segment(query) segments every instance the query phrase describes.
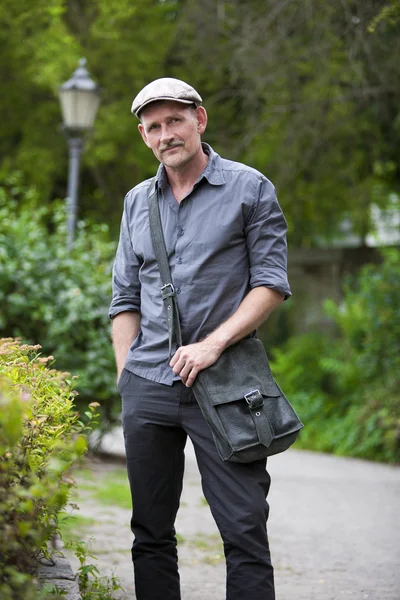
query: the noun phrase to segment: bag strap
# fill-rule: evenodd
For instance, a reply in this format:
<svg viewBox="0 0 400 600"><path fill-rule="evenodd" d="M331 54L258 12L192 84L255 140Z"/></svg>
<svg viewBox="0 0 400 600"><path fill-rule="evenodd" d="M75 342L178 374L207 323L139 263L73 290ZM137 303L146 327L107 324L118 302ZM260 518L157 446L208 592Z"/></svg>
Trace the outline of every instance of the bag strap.
<svg viewBox="0 0 400 600"><path fill-rule="evenodd" d="M174 333L178 347L182 345L182 340L180 324L178 307L175 290L172 281L161 218L159 206L158 193L158 186L154 177L150 185L148 198L149 220L150 229L153 247L160 272L162 282L161 293L165 311L169 338L169 356L171 359L172 353L172 344Z"/></svg>

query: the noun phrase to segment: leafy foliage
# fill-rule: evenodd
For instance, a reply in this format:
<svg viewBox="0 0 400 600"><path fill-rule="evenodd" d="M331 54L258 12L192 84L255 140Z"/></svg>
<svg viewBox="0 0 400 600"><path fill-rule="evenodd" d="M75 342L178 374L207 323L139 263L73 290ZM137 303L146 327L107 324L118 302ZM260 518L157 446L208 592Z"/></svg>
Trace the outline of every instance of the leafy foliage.
<svg viewBox="0 0 400 600"><path fill-rule="evenodd" d="M155 160L140 139L130 108L132 99L144 84L157 77L174 76L190 81L201 92L210 117L205 139L226 157L247 162L272 178L289 223L291 245L306 247L337 236L341 222L347 217L361 242L372 229L369 207L376 202L384 209L389 194L377 194L377 189L399 190L400 176L398 163L399 141L400 72L397 65L400 48L398 1L359 0L329 3L322 0L294 0L278 3L274 0L204 0L200 3L189 0L30 0L3 0L0 10L0 78L8 83L0 100L1 131L0 136L0 176L19 166L27 182L39 188L38 204L47 203L66 194L67 148L59 127L60 113L56 96L57 87L71 75L79 57L86 55L90 72L105 90L95 129L83 155L80 208L82 215L109 222L115 232L119 223L123 197L129 188L154 173Z"/></svg>
<svg viewBox="0 0 400 600"><path fill-rule="evenodd" d="M40 191L40 203L64 196L66 190L67 146L60 127L61 117L57 94L59 86L70 77L80 57L87 57L90 74L105 88L94 135L88 142L83 158L81 206L86 217L95 215L100 222L108 220L114 213L114 225L119 223L123 198L129 188L142 179L149 168L146 148L139 140L135 119L129 112L133 94L150 80L162 75L164 58L167 51L179 2L151 0L93 0L86 2L69 0L4 0L0 8L0 41L2 49L0 60L0 78L7 83L7 92L0 101L0 115L4 125L0 134L0 173L6 174L17 165L30 185L35 185Z"/></svg>
<svg viewBox="0 0 400 600"><path fill-rule="evenodd" d="M57 368L74 373L78 376L77 388L82 402L85 406L93 400L101 401L110 415L112 403L116 398L114 358L109 333L108 307L111 295L111 267L116 245L108 241L108 231L106 226L88 226L80 221L73 250L68 252L66 246L66 232L64 208L59 206L53 211L45 208L19 211L18 199L22 195L35 199L35 190L25 190L15 176L5 187L0 188L0 303L2 307L0 318L0 334L13 337L20 336L26 342L35 344L40 342L45 353L57 355Z"/></svg>
<svg viewBox="0 0 400 600"><path fill-rule="evenodd" d="M89 559L96 560L96 557L91 552L88 544L84 542L79 542L75 547L75 553L79 561L79 566L77 574L80 591L82 596L82 600L113 600L115 596L114 592L124 589L120 586L119 579L114 575L110 577L102 577L96 565L87 561Z"/></svg>
<svg viewBox="0 0 400 600"><path fill-rule="evenodd" d="M396 462L400 461L400 313L398 308L400 303L400 255L398 250L391 249L384 252L382 265L368 265L363 267L357 280L347 284L343 302L338 306L330 300L325 308L336 324L337 330L336 335L316 332L293 338L284 346L275 352L273 369L288 396L294 403L306 425L300 437L300 442L304 447L341 454L347 454L377 460Z"/></svg>
<svg viewBox="0 0 400 600"><path fill-rule="evenodd" d="M38 566L37 559L48 555L48 545L57 530L57 515L66 503L71 483L66 475L67 470L86 451L86 442L82 433L84 429L74 409L74 394L71 381L67 379L67 374L49 368L48 364L52 357L42 357L38 354L39 346L22 345L13 339L0 339L0 526L2 533L0 540L0 595L3 600L30 600L37 597L35 580L33 575ZM91 408L91 415L95 409L94 404Z"/></svg>
<svg viewBox="0 0 400 600"><path fill-rule="evenodd" d="M269 176L277 186L279 197L289 223L289 242L295 246L311 246L319 240L337 237L344 217L349 217L355 233L362 242L372 227L369 216L369 206L378 199L373 194L377 184L399 182L398 160L398 141L392 136L398 127L398 103L392 104L392 85L400 77L392 48L399 45L398 27L379 26L372 35L367 28L379 9L373 0L326 4L323 0L312 0L277 3L272 0L261 2L256 0L217 2L206 0L200 4L189 2L184 4L183 15L178 25L180 35L174 46L182 77L187 76L187 62L199 65L197 75L198 88L205 91L211 119L208 135L222 153L251 164ZM395 172L385 177L379 170L392 160L396 166ZM387 202L387 195L378 201Z"/></svg>

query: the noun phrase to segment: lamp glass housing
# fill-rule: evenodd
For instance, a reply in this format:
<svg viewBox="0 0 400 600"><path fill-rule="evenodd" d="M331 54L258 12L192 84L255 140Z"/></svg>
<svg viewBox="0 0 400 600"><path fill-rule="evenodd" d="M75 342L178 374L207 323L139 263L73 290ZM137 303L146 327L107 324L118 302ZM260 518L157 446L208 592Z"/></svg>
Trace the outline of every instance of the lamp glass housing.
<svg viewBox="0 0 400 600"><path fill-rule="evenodd" d="M70 89L60 90L60 102L64 125L68 130L84 132L93 128L93 126L100 101L97 91L93 90L81 90L74 88Z"/></svg>
<svg viewBox="0 0 400 600"><path fill-rule="evenodd" d="M83 133L92 129L100 101L100 87L91 79L86 67L86 59L82 58L79 62L79 66L74 72L71 78L62 85L59 90L59 95L64 126L67 131L73 134Z"/></svg>

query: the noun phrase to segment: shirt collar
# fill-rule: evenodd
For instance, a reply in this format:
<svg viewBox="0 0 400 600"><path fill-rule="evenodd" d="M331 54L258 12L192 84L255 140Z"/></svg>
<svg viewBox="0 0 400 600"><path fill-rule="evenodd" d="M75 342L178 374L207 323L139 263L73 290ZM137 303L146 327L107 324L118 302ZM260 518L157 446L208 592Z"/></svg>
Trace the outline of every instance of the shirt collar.
<svg viewBox="0 0 400 600"><path fill-rule="evenodd" d="M203 151L208 154L209 158L208 162L199 180L203 177L207 179L210 184L215 185L223 185L225 181L222 170L221 163L221 159L219 155L212 149L210 145L206 143L202 143Z"/></svg>
<svg viewBox="0 0 400 600"><path fill-rule="evenodd" d="M203 150L209 157L207 164L204 170L196 183L200 182L203 177L212 185L223 185L225 182L221 165L221 158L212 148L209 144L203 142L202 144ZM164 166L160 163L156 176L156 180L159 188L163 189L169 185Z"/></svg>

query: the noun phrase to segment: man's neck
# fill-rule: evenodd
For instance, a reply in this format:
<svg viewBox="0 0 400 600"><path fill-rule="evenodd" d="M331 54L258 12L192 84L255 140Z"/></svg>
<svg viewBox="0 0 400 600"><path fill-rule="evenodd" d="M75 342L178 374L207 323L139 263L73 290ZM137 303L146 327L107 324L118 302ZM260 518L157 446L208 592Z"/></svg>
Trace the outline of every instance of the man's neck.
<svg viewBox="0 0 400 600"><path fill-rule="evenodd" d="M190 162L176 169L165 166L165 169L170 187L178 203L189 193L204 170L208 162L208 155L204 152L202 147L200 147L199 152Z"/></svg>

